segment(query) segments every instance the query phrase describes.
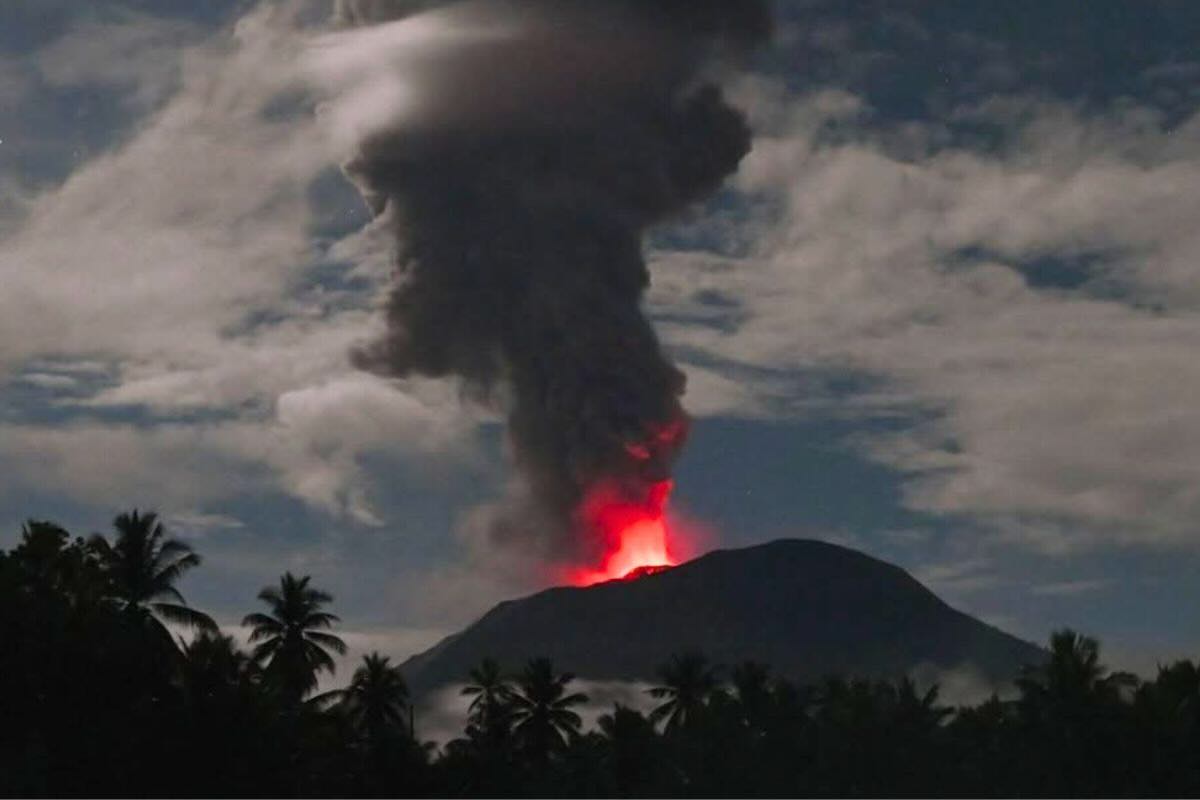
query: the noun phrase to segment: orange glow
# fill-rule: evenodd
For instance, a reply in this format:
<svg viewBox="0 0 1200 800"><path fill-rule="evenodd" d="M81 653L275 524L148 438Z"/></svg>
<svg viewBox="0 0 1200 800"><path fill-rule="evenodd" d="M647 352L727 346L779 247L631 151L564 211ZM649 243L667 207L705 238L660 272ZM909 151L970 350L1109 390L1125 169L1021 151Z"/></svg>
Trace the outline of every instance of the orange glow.
<svg viewBox="0 0 1200 800"><path fill-rule="evenodd" d="M597 490L585 503L582 511L585 522L602 538L603 554L598 567L568 569L567 581L573 585L584 586L616 579L637 577L657 571L649 568L666 568L679 563L671 554L665 508L672 486L672 481L664 480L651 485L644 502L634 502L620 496L610 489Z"/></svg>

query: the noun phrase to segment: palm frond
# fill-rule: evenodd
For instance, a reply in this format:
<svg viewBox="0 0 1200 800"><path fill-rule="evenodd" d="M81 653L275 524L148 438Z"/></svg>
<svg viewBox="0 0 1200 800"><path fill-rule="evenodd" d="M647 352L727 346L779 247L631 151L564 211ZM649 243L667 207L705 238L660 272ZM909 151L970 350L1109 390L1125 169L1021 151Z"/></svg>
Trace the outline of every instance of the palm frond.
<svg viewBox="0 0 1200 800"><path fill-rule="evenodd" d="M185 542L175 539L169 539L162 544L159 550L159 558L163 561L169 561L178 556L194 555L198 558L191 546Z"/></svg>
<svg viewBox="0 0 1200 800"><path fill-rule="evenodd" d="M336 665L331 656L322 649L318 647L310 645L307 652L308 659L316 672L326 671L332 674L336 671Z"/></svg>
<svg viewBox="0 0 1200 800"><path fill-rule="evenodd" d="M262 642L253 648L251 652L251 656L253 660L259 663L264 662L273 657L275 653L279 650L281 644L281 640L277 638L272 638Z"/></svg>
<svg viewBox="0 0 1200 800"><path fill-rule="evenodd" d="M647 717L651 722L656 724L673 715L675 710L675 703L667 703L652 709Z"/></svg>
<svg viewBox="0 0 1200 800"><path fill-rule="evenodd" d="M199 629L215 632L219 630L217 623L208 615L185 605L180 605L168 603L151 603L153 611L167 621L177 624L185 625Z"/></svg>
<svg viewBox="0 0 1200 800"><path fill-rule="evenodd" d="M590 699L588 695L584 693L574 693L561 698L554 704L559 707L563 707L587 703Z"/></svg>
<svg viewBox="0 0 1200 800"><path fill-rule="evenodd" d="M313 605L321 605L329 603L333 601L333 596L325 591L314 589L307 589L304 593L306 600ZM308 582L310 576L305 576L304 583Z"/></svg>
<svg viewBox="0 0 1200 800"><path fill-rule="evenodd" d="M306 631L304 634L305 638L324 647L331 649L341 655L345 655L347 651L347 646L342 639L334 635L326 633L314 631Z"/></svg>
<svg viewBox="0 0 1200 800"><path fill-rule="evenodd" d="M200 565L201 561L200 557L193 553L166 564L153 574L153 581L158 585L171 585L178 581L188 571Z"/></svg>
<svg viewBox="0 0 1200 800"><path fill-rule="evenodd" d="M258 594L257 598L271 605L276 606L282 605L283 600L278 589L274 587L264 587Z"/></svg>
<svg viewBox="0 0 1200 800"><path fill-rule="evenodd" d="M305 615L300 624L306 628L331 628L335 623L340 622L340 618L335 614L324 612L313 611Z"/></svg>
<svg viewBox="0 0 1200 800"><path fill-rule="evenodd" d="M167 598L179 604L186 604L186 601L180 592L172 586L168 585L159 585L151 588L147 599L158 601L162 601Z"/></svg>
<svg viewBox="0 0 1200 800"><path fill-rule="evenodd" d="M271 616L256 612L245 616L241 622L242 626L256 628L256 634L259 628L270 633L281 633L284 629L283 624L277 619Z"/></svg>
<svg viewBox="0 0 1200 800"><path fill-rule="evenodd" d="M306 705L312 706L324 710L332 706L345 702L349 695L347 689L334 689L316 695L310 698L306 701Z"/></svg>

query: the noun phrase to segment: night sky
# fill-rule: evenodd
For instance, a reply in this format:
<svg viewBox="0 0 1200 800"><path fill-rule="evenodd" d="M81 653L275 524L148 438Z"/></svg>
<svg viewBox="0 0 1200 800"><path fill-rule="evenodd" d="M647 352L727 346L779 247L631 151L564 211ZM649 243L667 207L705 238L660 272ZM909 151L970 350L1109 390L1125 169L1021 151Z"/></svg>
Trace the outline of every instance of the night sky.
<svg viewBox="0 0 1200 800"><path fill-rule="evenodd" d="M724 83L755 129L755 149L721 193L647 241L653 282L645 304L665 347L690 379L684 403L697 422L677 468L675 503L695 552L799 535L842 543L903 566L954 606L1033 641L1068 624L1101 638L1110 664L1149 672L1158 661L1200 653L1200 52L1200 5L1193 2L862 2L779 0L774 44ZM120 509L155 508L206 560L182 585L186 598L231 627L255 606L255 592L289 568L333 592L349 643L403 658L477 617L495 602L539 588L517 551L492 556L477 535L479 508L500 497L510 477L500 413L475 406L452 381L388 381L354 369L349 349L379 333L393 246L342 173L322 104L306 77L306 52L333 17L330 3L313 0L6 0L0 21L0 546L12 546L25 518L55 519L81 535L103 529Z"/></svg>

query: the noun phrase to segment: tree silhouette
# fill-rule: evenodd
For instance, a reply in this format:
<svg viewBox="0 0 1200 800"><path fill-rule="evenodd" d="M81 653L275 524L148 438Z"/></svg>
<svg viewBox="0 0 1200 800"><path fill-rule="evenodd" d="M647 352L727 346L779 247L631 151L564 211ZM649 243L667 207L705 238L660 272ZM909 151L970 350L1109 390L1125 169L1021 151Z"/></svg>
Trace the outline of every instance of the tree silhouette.
<svg viewBox="0 0 1200 800"><path fill-rule="evenodd" d="M313 700L323 702L335 701L369 743L376 744L384 741L392 734L408 732L412 723L409 690L400 668L390 664L390 658L374 652L364 656L362 664L355 670L349 685L345 688L324 693Z"/></svg>
<svg viewBox="0 0 1200 800"><path fill-rule="evenodd" d="M498 662L490 658L485 658L479 665L471 669L468 677L469 683L462 688L461 695L473 698L469 706L469 721L485 738L506 735L511 723L513 699L513 686L503 674Z"/></svg>
<svg viewBox="0 0 1200 800"><path fill-rule="evenodd" d="M1105 787L1125 777L1114 774L1125 766L1120 760L1103 757L1120 741L1127 711L1123 703L1123 693L1135 685L1137 679L1126 673L1110 673L1100 660L1098 641L1067 629L1052 633L1049 658L1042 664L1026 667L1016 682L1021 694L1018 707L1027 741L1039 743L1026 754L1026 766L1054 794L1092 794L1104 792Z"/></svg>
<svg viewBox="0 0 1200 800"><path fill-rule="evenodd" d="M770 671L767 666L754 661L745 661L734 668L731 675L731 681L745 721L755 731L761 731L765 724L772 699L772 689L770 679Z"/></svg>
<svg viewBox="0 0 1200 800"><path fill-rule="evenodd" d="M567 688L574 678L571 673L556 674L551 661L546 658L537 658L530 661L516 679L517 688L512 696L515 733L524 750L534 762L542 762L553 752L563 749L568 739L576 735L582 724L580 716L572 709L587 702L587 695L580 693L567 693Z"/></svg>
<svg viewBox="0 0 1200 800"><path fill-rule="evenodd" d="M661 684L648 690L651 697L665 700L650 713L650 720L656 724L665 720L665 730L669 733L674 732L693 721L703 710L709 697L719 686L715 670L710 667L707 658L700 653L689 652L674 655L668 663L659 667L658 674Z"/></svg>
<svg viewBox="0 0 1200 800"><path fill-rule="evenodd" d="M652 723L638 711L617 704L611 713L603 715L598 719L598 728L608 744L605 760L605 766L613 778L617 794L623 797L668 794L669 774L659 736Z"/></svg>
<svg viewBox="0 0 1200 800"><path fill-rule="evenodd" d="M362 786L368 794L391 794L385 790L407 768L424 762L424 749L417 746L411 735L413 721L409 690L399 667L392 665L389 658L374 652L364 657L346 688L323 693L309 701L309 705L320 707L335 702L335 710L344 715L351 725L365 755Z"/></svg>
<svg viewBox="0 0 1200 800"><path fill-rule="evenodd" d="M20 544L10 554L9 563L21 575L20 580L39 603L62 603L74 614L93 612L110 599L109 585L94 548L78 538L73 542L65 529L51 522L30 520L23 526Z"/></svg>
<svg viewBox="0 0 1200 800"><path fill-rule="evenodd" d="M1098 643L1094 638L1082 636L1069 628L1052 633L1050 644L1050 657L1044 664L1026 667L1016 683L1026 704L1033 706L1049 706L1082 705L1094 698L1114 699L1122 689L1131 687L1137 682L1133 675L1121 672L1111 674L1100 661Z"/></svg>
<svg viewBox="0 0 1200 800"><path fill-rule="evenodd" d="M1137 794L1144 795L1183 796L1195 791L1189 787L1200 786L1200 760L1195 755L1200 752L1200 666L1190 661L1180 661L1158 668L1157 679L1139 688L1135 700L1136 740L1144 744L1144 782Z"/></svg>
<svg viewBox="0 0 1200 800"><path fill-rule="evenodd" d="M365 656L345 688L301 702L342 644L331 632L330 596L289 573L260 595L272 612L248 616L257 647L248 655L229 637L207 629L174 642L160 635L164 620L153 605L175 599L160 588L194 564L189 551L172 546L151 515L129 514L121 524L132 530L112 546L73 538L54 523L29 521L16 547L0 555L0 796L168 796L180 793L209 796L998 796L1200 796L1200 669L1192 660L1170 664L1142 684L1104 667L1097 641L1068 630L1054 633L1045 660L1024 670L1014 700L992 699L951 713L939 703L936 687L919 687L912 681L832 677L813 687L771 677L766 666L747 662L732 670L730 691L720 687L711 665L699 654L677 655L661 668L655 719L619 705L583 733L578 707L584 700L544 657L530 662L513 682L489 659L472 671L463 695L471 700L464 737L449 742L435 758L410 735L411 709L401 672L382 654ZM197 765L181 778L180 763Z"/></svg>
<svg viewBox="0 0 1200 800"><path fill-rule="evenodd" d="M217 625L208 615L189 607L175 585L186 573L200 564L202 560L187 544L167 537L165 529L154 512L141 512L135 510L117 516L113 522L116 535L111 545L103 536L96 534L89 541L107 578L110 592L125 613L143 623L149 623L170 640L170 635L163 621L209 631L217 631Z"/></svg>
<svg viewBox="0 0 1200 800"><path fill-rule="evenodd" d="M221 702L222 698L242 687L250 687L259 679L258 670L252 659L238 648L232 637L205 630L188 642L181 640L177 680L188 704L198 708Z"/></svg>
<svg viewBox="0 0 1200 800"><path fill-rule="evenodd" d="M340 618L321 609L334 599L327 593L309 586L310 576L299 578L288 572L281 576L279 587L267 587L259 592L258 598L269 606L269 613L251 613L244 618L242 624L252 628L249 641L256 644L252 652L253 658L265 666L266 674L278 687L287 701L294 704L300 701L317 686L318 674L323 671L332 674L337 670L329 651L344 655L347 647L341 638L327 632Z"/></svg>

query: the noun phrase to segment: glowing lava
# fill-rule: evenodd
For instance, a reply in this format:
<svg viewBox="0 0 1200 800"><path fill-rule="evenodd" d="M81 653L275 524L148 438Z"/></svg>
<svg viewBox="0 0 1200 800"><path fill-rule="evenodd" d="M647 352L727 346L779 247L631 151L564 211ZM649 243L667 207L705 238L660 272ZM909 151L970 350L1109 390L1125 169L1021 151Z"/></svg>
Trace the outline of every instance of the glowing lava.
<svg viewBox="0 0 1200 800"><path fill-rule="evenodd" d="M672 481L665 480L653 484L644 502L634 502L621 497L612 490L598 490L585 502L583 517L601 539L602 555L599 568L577 568L568 571L567 579L572 585L583 586L616 579L640 577L679 563L671 554L665 508L672 486Z"/></svg>

